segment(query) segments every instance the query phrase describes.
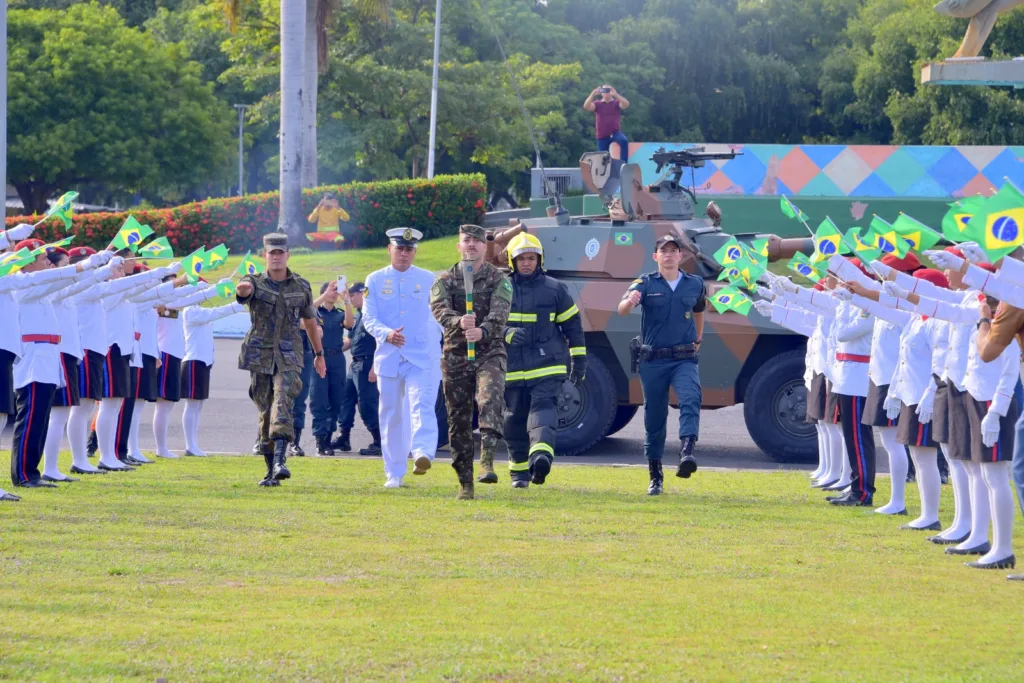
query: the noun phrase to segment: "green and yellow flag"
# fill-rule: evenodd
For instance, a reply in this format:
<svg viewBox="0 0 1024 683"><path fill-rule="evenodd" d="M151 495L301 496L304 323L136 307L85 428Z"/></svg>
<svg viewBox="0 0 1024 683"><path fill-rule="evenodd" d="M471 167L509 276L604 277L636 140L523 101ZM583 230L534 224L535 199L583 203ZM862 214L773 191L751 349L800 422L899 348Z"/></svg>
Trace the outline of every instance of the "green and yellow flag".
<svg viewBox="0 0 1024 683"><path fill-rule="evenodd" d="M841 233L830 218L826 217L819 226L814 236L815 251L821 256L820 260L826 260L837 254L849 254L850 250L843 241L843 237Z"/></svg>
<svg viewBox="0 0 1024 683"><path fill-rule="evenodd" d="M746 257L746 251L742 244L741 245L735 237L730 237L720 249L715 252L713 256L720 265L726 267L739 260Z"/></svg>
<svg viewBox="0 0 1024 683"><path fill-rule="evenodd" d="M205 268L205 249L201 246L199 249L186 257L182 262L182 271L187 277L190 284L195 285Z"/></svg>
<svg viewBox="0 0 1024 683"><path fill-rule="evenodd" d="M71 244L75 236L73 235L57 241L53 243L45 244L31 251L31 253L34 257L47 252L51 249L59 247L62 248Z"/></svg>
<svg viewBox="0 0 1024 683"><path fill-rule="evenodd" d="M710 297L712 303L718 312L733 311L745 316L748 314L753 302L747 295L734 286L730 286L721 290Z"/></svg>
<svg viewBox="0 0 1024 683"><path fill-rule="evenodd" d="M24 248L16 252L12 252L0 255L0 276L15 274L23 267L31 263L36 260L36 255L27 248Z"/></svg>
<svg viewBox="0 0 1024 683"><path fill-rule="evenodd" d="M72 228L73 211L72 206L74 201L80 194L75 191L70 191L64 193L48 210L40 223L45 221L52 217L58 217L63 221L66 232Z"/></svg>
<svg viewBox="0 0 1024 683"><path fill-rule="evenodd" d="M754 262L746 258L742 258L725 267L718 277L718 281L728 279L732 285L740 285L753 291L756 286L756 281L765 273L765 268Z"/></svg>
<svg viewBox="0 0 1024 683"><path fill-rule="evenodd" d="M916 251L922 251L932 249L942 238L941 234L906 214L901 212L892 225L892 229L903 239L907 241L911 250Z"/></svg>
<svg viewBox="0 0 1024 683"><path fill-rule="evenodd" d="M228 248L223 244L221 244L206 252L204 258L205 270L213 270L222 265L226 262L228 255Z"/></svg>
<svg viewBox="0 0 1024 683"><path fill-rule="evenodd" d="M161 237L138 249L136 254L139 258L148 259L170 259L174 257L173 251L166 237Z"/></svg>
<svg viewBox="0 0 1024 683"><path fill-rule="evenodd" d="M811 262L803 253L797 252L787 263L787 268L815 283L825 276L826 272L823 268L820 268Z"/></svg>
<svg viewBox="0 0 1024 683"><path fill-rule="evenodd" d="M871 261L881 258L882 254L881 250L877 246L877 236L869 227L865 232L862 238L861 228L857 227L853 227L849 229L844 237L844 241L851 249L854 255L858 258L865 264Z"/></svg>
<svg viewBox="0 0 1024 683"><path fill-rule="evenodd" d="M264 266L253 258L250 251L243 258L239 266L235 271L235 275L242 277L249 275L256 275L261 273L265 270Z"/></svg>
<svg viewBox="0 0 1024 683"><path fill-rule="evenodd" d="M110 245L119 251L125 249L130 249L133 253L137 251L142 241L155 232L147 225L140 224L135 217L130 215L115 236Z"/></svg>
<svg viewBox="0 0 1024 683"><path fill-rule="evenodd" d="M910 243L906 240L900 237L894 228L887 222L876 215L872 219L868 229L875 234L875 246L881 251L883 255L892 254L898 258L903 258L909 250Z"/></svg>
<svg viewBox="0 0 1024 683"><path fill-rule="evenodd" d="M805 222L808 220L808 216L797 207L783 194L780 199L780 209L785 216L789 218Z"/></svg>
<svg viewBox="0 0 1024 683"><path fill-rule="evenodd" d="M942 233L950 242L959 243L966 240L964 233L970 220L983 206L986 198L980 195L976 195L971 197L962 199L949 205L950 209L942 219Z"/></svg>
<svg viewBox="0 0 1024 683"><path fill-rule="evenodd" d="M1004 256L1024 244L1024 194L1011 182L1007 181L996 194L987 199L970 220L964 233L965 239L977 242L991 262L995 263Z"/></svg>
<svg viewBox="0 0 1024 683"><path fill-rule="evenodd" d="M227 298L233 296L235 292L235 284L231 281L226 283L218 283L216 286L216 292L219 297Z"/></svg>

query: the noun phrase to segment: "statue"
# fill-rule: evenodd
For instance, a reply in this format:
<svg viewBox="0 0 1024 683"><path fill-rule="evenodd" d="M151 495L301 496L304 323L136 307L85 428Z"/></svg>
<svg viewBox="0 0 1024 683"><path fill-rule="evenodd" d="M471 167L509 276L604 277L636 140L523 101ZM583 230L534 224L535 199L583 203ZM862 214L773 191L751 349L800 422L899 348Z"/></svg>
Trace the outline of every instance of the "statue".
<svg viewBox="0 0 1024 683"><path fill-rule="evenodd" d="M998 15L1009 11L1024 2L1024 0L944 0L934 6L934 10L944 15L956 18L970 18L971 20L960 47L954 55L954 58L977 57L980 52L993 28Z"/></svg>

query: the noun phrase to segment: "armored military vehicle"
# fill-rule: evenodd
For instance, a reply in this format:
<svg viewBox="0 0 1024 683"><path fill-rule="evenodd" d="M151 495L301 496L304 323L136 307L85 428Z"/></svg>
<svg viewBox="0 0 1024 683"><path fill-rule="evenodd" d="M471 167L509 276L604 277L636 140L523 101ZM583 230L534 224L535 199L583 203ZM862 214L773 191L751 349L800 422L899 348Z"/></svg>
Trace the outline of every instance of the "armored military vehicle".
<svg viewBox="0 0 1024 683"><path fill-rule="evenodd" d="M643 273L657 270L652 255L656 238L671 232L684 237L690 254L683 259L684 270L705 277L710 295L726 284L715 279L722 270L711 256L731 237L719 227L717 207L709 207L708 216L697 214L699 203L693 188L684 186L684 170L698 168L713 160L734 158L735 153L712 154L695 147L681 151L659 151L652 156L661 179L643 186L639 166L612 159L607 153L586 153L579 162L588 191L601 195L609 212L605 215L571 217L554 199L546 217L522 220L525 229L539 238L544 246L544 269L567 285L578 303L586 333L589 370L580 390L567 382L561 399L557 449L561 455L580 454L628 424L644 401L639 376L631 373L629 341L640 332L640 309L625 317L617 315L616 307L631 281ZM716 409L743 403L746 427L754 441L768 456L781 461L803 461L817 453L815 429L805 422L806 389L803 385L805 338L770 322L752 309L747 317L731 312L720 314L708 303L700 361L704 409ZM798 251L812 253L812 239L781 239L776 236L748 234L736 237L769 239L769 262L789 257Z"/></svg>

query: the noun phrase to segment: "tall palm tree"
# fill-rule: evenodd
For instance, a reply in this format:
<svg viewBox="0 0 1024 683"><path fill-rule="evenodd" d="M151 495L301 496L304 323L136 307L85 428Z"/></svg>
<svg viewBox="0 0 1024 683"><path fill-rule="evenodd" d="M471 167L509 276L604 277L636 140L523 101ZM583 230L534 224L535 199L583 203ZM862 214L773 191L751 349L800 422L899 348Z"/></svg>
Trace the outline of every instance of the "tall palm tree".
<svg viewBox="0 0 1024 683"><path fill-rule="evenodd" d="M290 241L297 243L304 233L301 196L304 60L306 29L306 0L280 0L280 80L279 179L280 201L278 230L289 235Z"/></svg>

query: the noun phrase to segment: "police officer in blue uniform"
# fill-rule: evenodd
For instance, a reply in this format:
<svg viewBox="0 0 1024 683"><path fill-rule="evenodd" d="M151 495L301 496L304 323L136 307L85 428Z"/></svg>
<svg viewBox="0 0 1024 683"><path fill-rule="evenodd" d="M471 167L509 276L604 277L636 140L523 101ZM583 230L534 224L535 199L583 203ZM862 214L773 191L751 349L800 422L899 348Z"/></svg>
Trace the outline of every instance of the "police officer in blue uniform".
<svg viewBox="0 0 1024 683"><path fill-rule="evenodd" d="M354 322L348 333L347 347L351 357L351 364L346 383L346 389L339 421L340 435L331 445L336 450L351 452L350 433L354 425L355 416L357 405L361 419L374 440L371 445L358 451L360 455L382 455L378 415L379 394L374 376L371 380L373 358L376 347L376 341L366 330L362 322L363 295L366 289L363 282L355 282L349 289L350 302L354 309Z"/></svg>
<svg viewBox="0 0 1024 683"><path fill-rule="evenodd" d="M649 463L650 481L648 495L659 495L663 489L662 459L665 441L670 387L675 390L679 403L679 436L681 444L677 476L687 478L698 468L692 452L699 434L699 419L702 397L698 368L698 353L704 326L704 312L706 305L706 289L702 278L684 272L679 268L685 242L681 237L671 234L657 238L653 257L659 268L633 281L617 308L620 315L628 315L637 305L642 306L641 334L631 346L635 355L634 364L639 360L639 370L644 396L645 426L645 455Z"/></svg>
<svg viewBox="0 0 1024 683"><path fill-rule="evenodd" d="M315 301L318 324L322 333L321 342L324 352L327 371L325 377L313 376L310 399L310 407L313 417L313 433L317 447L317 454L321 456L334 456L331 444L331 438L342 409L346 384L346 369L344 352L346 321L346 311L335 304L348 293L337 291L338 281L331 281L323 284L320 290L320 297Z"/></svg>

